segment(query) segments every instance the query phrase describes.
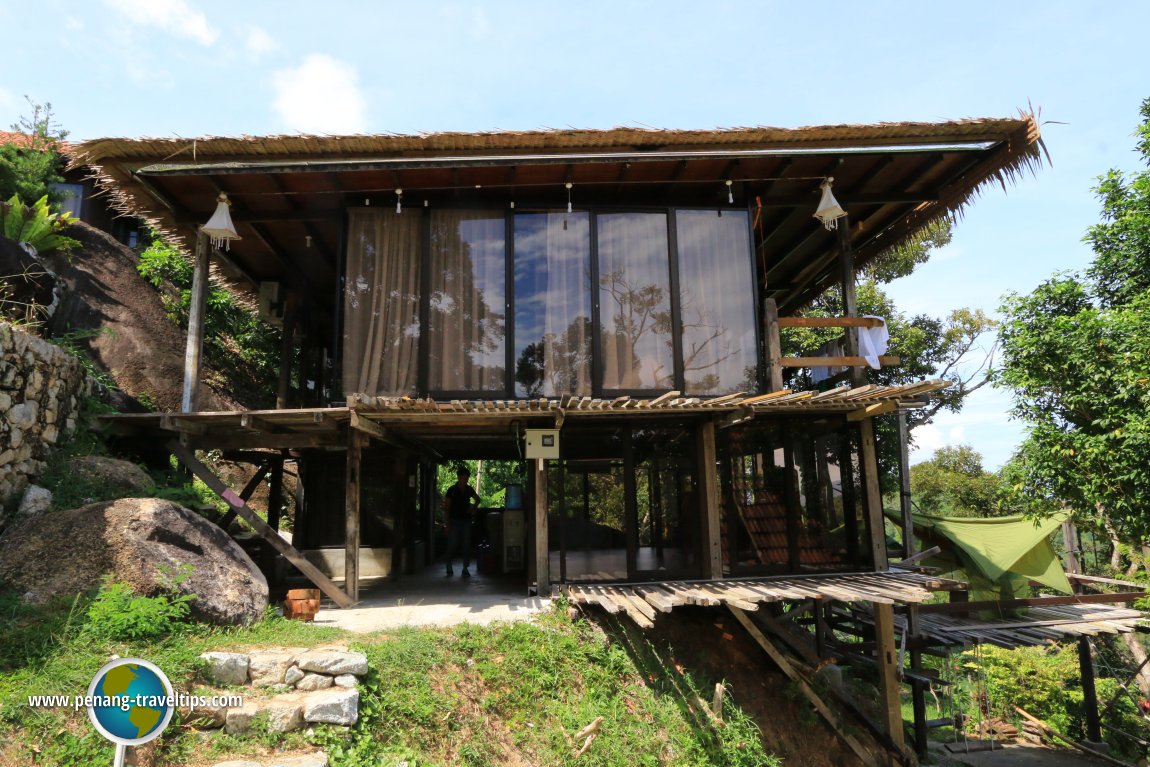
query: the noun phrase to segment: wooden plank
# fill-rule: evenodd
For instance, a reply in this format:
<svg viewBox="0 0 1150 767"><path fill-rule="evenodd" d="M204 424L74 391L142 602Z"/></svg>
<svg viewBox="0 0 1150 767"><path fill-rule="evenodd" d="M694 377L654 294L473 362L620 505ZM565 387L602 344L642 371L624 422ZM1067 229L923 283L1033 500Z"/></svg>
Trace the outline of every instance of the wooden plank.
<svg viewBox="0 0 1150 767"><path fill-rule="evenodd" d="M172 414L165 413L160 416L160 429L167 431L174 431L182 434L203 435L207 433L208 427L203 423L179 418Z"/></svg>
<svg viewBox="0 0 1150 767"><path fill-rule="evenodd" d="M678 391L668 391L653 400L650 401L649 406L653 408L662 406L663 404L680 396L682 394Z"/></svg>
<svg viewBox="0 0 1150 767"><path fill-rule="evenodd" d="M868 418L859 423L862 474L870 539L870 548L874 569L878 571L886 570L888 566L885 533L885 521L882 509L882 501L874 436L873 421Z"/></svg>
<svg viewBox="0 0 1150 767"><path fill-rule="evenodd" d="M854 735L848 732L846 727L839 717L818 695L785 657L758 628L745 613L737 608L729 607L731 612L785 675L798 686L800 690L840 739L842 739L863 763L869 767L883 767L883 762L863 746Z"/></svg>
<svg viewBox="0 0 1150 767"><path fill-rule="evenodd" d="M261 416L255 415L251 413L243 413L240 417L240 427L244 429L273 434L281 434L288 431L285 427L274 423Z"/></svg>
<svg viewBox="0 0 1150 767"><path fill-rule="evenodd" d="M704 567L704 577L714 579L722 578L722 562L719 496L717 478L715 425L711 420L700 425L697 430L699 513L701 525L701 540L705 548L701 554Z"/></svg>
<svg viewBox="0 0 1150 767"><path fill-rule="evenodd" d="M793 392L787 389L782 389L771 392L746 399L741 402L739 406L747 406L756 404L792 394Z"/></svg>
<svg viewBox="0 0 1150 767"><path fill-rule="evenodd" d="M384 427L353 410L350 414L350 425L352 429L386 442L391 442Z"/></svg>
<svg viewBox="0 0 1150 767"><path fill-rule="evenodd" d="M898 402L889 400L884 402L873 404L857 410L849 412L847 415L847 421L858 421L895 412L898 408Z"/></svg>
<svg viewBox="0 0 1150 767"><path fill-rule="evenodd" d="M781 317L777 320L780 328L867 328L880 327L886 324L881 319L865 317Z"/></svg>
<svg viewBox="0 0 1150 767"><path fill-rule="evenodd" d="M1052 597L1037 597L997 601L958 602L921 605L919 614L962 614L984 610L1002 610L1023 607L1035 607L1099 603L1108 604L1127 603L1148 597L1148 592L1140 591L1101 594L1086 594Z"/></svg>
<svg viewBox="0 0 1150 767"><path fill-rule="evenodd" d="M675 603L662 592L653 588L639 587L634 587L633 591L653 607L660 612L668 613L671 612Z"/></svg>
<svg viewBox="0 0 1150 767"><path fill-rule="evenodd" d="M820 357L786 357L780 358L779 363L782 367L800 367L804 368L823 367L866 367L870 366L865 358L860 356L824 356ZM877 357L881 367L901 366L901 358L897 356L884 355Z"/></svg>
<svg viewBox="0 0 1150 767"><path fill-rule="evenodd" d="M286 558L340 607L350 607L354 602L344 591L269 526L249 508L245 502L212 473L210 469L197 459L192 451L176 441L170 441L167 445L168 450L214 492L228 503L261 537Z"/></svg>
<svg viewBox="0 0 1150 767"><path fill-rule="evenodd" d="M889 604L874 603L873 612L877 646L876 657L879 668L879 690L887 733L901 749L905 744L902 720L900 696L901 684L899 680L901 665L894 634L893 607Z"/></svg>

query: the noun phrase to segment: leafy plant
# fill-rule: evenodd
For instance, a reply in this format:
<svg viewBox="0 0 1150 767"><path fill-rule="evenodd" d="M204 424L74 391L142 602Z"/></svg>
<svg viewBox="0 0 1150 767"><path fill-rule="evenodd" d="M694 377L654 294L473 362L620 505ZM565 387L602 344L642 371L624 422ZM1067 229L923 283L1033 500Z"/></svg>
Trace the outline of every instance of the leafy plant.
<svg viewBox="0 0 1150 767"><path fill-rule="evenodd" d="M12 130L25 137L25 141L19 144L11 143L0 144L0 199L15 196L27 204L47 195L50 202L58 202L52 185L63 181L62 172L64 162L58 150L59 142L68 135L54 120L51 103L40 104L26 98L32 109L32 115L21 117L19 121L11 126Z"/></svg>
<svg viewBox="0 0 1150 767"><path fill-rule="evenodd" d="M161 637L170 633L188 618L192 596L162 593L154 596L139 596L126 584L105 581L88 610L88 621L84 628L85 632L94 638L106 641L126 641Z"/></svg>
<svg viewBox="0 0 1150 767"><path fill-rule="evenodd" d="M47 195L43 196L30 206L23 204L17 196L13 195L4 206L2 235L6 238L16 242L30 244L39 254L57 250L65 252L80 245L75 239L64 236L61 232L76 220L66 214L53 212L50 208Z"/></svg>

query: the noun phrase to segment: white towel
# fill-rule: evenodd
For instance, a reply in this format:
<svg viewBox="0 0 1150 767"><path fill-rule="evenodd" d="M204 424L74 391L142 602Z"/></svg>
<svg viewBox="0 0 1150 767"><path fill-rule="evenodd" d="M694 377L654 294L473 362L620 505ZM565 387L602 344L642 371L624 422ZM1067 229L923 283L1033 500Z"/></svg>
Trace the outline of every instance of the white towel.
<svg viewBox="0 0 1150 767"><path fill-rule="evenodd" d="M859 345L860 353L872 369L880 369L879 357L887 352L889 333L883 317L867 316L868 319L879 319L884 324L870 328L859 328Z"/></svg>

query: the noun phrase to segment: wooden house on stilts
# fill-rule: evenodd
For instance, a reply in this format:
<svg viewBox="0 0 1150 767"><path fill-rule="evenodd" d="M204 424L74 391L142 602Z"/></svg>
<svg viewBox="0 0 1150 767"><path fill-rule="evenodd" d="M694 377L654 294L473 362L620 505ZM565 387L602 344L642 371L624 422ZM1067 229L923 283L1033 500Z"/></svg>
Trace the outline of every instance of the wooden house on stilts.
<svg viewBox="0 0 1150 767"><path fill-rule="evenodd" d="M761 635L746 614L763 604L797 603L822 638L838 604L863 603L872 619L866 651L879 665L888 716L883 729L902 745L896 624L945 582L892 564L884 529L872 419L924 400L945 385L937 380L893 387L869 385L858 339L879 321L855 316L857 271L934 220L962 210L985 184L1002 183L1040 162L1041 140L1032 114L1014 118L777 129L683 130L620 129L365 136L91 140L76 149L125 206L181 240L196 261L184 412L111 417L108 427L173 450L340 606L357 601L361 574L395 574L433 524L436 465L450 459L522 459L527 430L557 430L556 457L531 461L526 497L526 587L547 595L556 590L646 623L681 604L727 605ZM252 289L283 325L285 340L277 410L202 413L196 408L204 286L211 268ZM247 508L243 496L207 474L193 452L202 448L262 455L275 486L285 461L296 464L303 495L290 546ZM840 358L786 358L780 353L780 327L842 327L844 352ZM783 387L785 367L837 366L849 369L835 388L794 392ZM215 250L202 230L224 193L238 238ZM792 315L833 286L843 294L841 317L816 320ZM621 488L622 507L612 528L596 516L606 486ZM832 226L815 217L827 188L841 209Z"/></svg>

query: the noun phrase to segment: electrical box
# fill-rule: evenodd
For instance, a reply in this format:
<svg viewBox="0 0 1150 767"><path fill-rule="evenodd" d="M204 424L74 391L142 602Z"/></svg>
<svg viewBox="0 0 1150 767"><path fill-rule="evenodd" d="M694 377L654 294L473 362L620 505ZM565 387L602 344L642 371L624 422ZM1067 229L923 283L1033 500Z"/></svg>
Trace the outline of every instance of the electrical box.
<svg viewBox="0 0 1150 767"><path fill-rule="evenodd" d="M528 459L559 459L559 429L526 429L526 435L524 456Z"/></svg>
<svg viewBox="0 0 1150 767"><path fill-rule="evenodd" d="M260 282L259 287L259 315L260 319L276 327L282 326L284 309L284 301L280 282Z"/></svg>

